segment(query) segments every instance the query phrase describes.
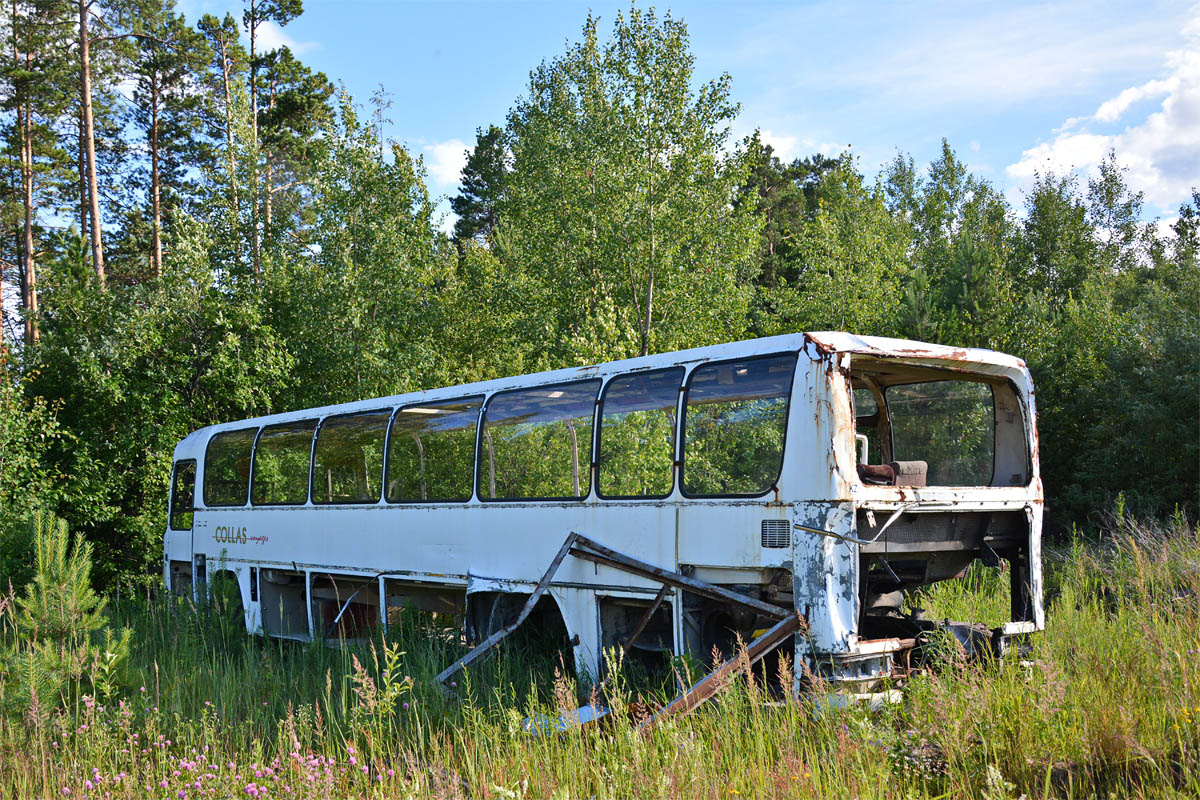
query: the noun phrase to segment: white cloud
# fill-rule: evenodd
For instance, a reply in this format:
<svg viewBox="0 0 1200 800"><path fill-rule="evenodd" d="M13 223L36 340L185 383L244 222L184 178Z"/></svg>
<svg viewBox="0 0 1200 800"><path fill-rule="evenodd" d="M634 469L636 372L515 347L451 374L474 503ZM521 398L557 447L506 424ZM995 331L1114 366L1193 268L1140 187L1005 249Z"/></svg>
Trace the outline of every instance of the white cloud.
<svg viewBox="0 0 1200 800"><path fill-rule="evenodd" d="M1167 213L1187 199L1192 187L1200 183L1200 6L1184 31L1187 38L1184 48L1167 54L1165 77L1128 88L1102 104L1092 117L1070 119L1054 132L1054 138L1024 151L1020 159L1006 168L1007 174L1025 189L1031 184L1035 173L1052 171L1061 174L1071 170L1087 175L1102 161L1110 150L1115 151L1118 164L1127 170L1126 179L1129 185L1144 192L1147 204ZM1138 101L1163 97L1159 107L1140 121L1132 120L1122 131L1102 132L1104 124L1118 122Z"/></svg>
<svg viewBox="0 0 1200 800"><path fill-rule="evenodd" d="M269 52L285 46L289 48L294 55L299 56L319 48L319 43L310 41L306 42L299 42L287 35L284 29L274 22L266 21L259 25L257 31L257 47L263 52Z"/></svg>
<svg viewBox="0 0 1200 800"><path fill-rule="evenodd" d="M799 141L798 137L774 133L768 129L761 129L760 138L763 143L772 147L775 155L783 162L790 162L798 155L797 148Z"/></svg>
<svg viewBox="0 0 1200 800"><path fill-rule="evenodd" d="M467 144L459 139L455 138L443 142L423 146L426 154L426 163L430 175L438 186L446 188L456 186L459 182L462 170L466 163L467 157L466 152L469 148Z"/></svg>

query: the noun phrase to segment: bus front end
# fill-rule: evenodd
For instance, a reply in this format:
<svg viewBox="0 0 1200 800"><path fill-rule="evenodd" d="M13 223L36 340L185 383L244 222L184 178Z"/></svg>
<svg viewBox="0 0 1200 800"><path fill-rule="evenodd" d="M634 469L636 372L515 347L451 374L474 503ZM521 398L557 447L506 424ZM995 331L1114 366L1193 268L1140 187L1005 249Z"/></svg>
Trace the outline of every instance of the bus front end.
<svg viewBox="0 0 1200 800"><path fill-rule="evenodd" d="M801 405L817 422L812 447L826 456L806 466L810 482L824 489L793 505L793 572L796 609L808 621L808 634L797 638L796 668L847 687L867 688L882 678L902 676L919 664L932 641L955 641L966 657L1005 656L1028 635L1043 629L1041 546L1043 495L1039 473L1033 385L1024 361L1000 353L838 333L808 334L809 372L797 379ZM970 569L996 569L1009 595L1008 609L988 620L938 621L920 609L923 586L965 576Z"/></svg>

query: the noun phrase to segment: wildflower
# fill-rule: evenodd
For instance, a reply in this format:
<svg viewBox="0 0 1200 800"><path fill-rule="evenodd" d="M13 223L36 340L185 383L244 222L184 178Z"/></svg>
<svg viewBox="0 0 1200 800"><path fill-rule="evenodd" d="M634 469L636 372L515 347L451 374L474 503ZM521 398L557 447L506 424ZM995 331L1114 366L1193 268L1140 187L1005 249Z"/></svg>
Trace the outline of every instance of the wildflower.
<svg viewBox="0 0 1200 800"><path fill-rule="evenodd" d="M364 774L368 774L369 771L367 765L362 765L361 770Z"/></svg>
<svg viewBox="0 0 1200 800"><path fill-rule="evenodd" d="M357 763L356 758L352 755L349 759L349 763L352 767L353 766Z"/></svg>
<svg viewBox="0 0 1200 800"><path fill-rule="evenodd" d="M139 692L144 693L146 692L146 688L144 685L139 688Z"/></svg>
<svg viewBox="0 0 1200 800"><path fill-rule="evenodd" d="M405 701L402 705L403 710L408 710L409 708L409 703Z"/></svg>
<svg viewBox="0 0 1200 800"><path fill-rule="evenodd" d="M393 777L394 775L394 770L390 768L389 768L386 773L389 778Z"/></svg>
<svg viewBox="0 0 1200 800"><path fill-rule="evenodd" d="M68 796L71 794L71 790L67 787L63 786L61 792L63 796Z"/></svg>

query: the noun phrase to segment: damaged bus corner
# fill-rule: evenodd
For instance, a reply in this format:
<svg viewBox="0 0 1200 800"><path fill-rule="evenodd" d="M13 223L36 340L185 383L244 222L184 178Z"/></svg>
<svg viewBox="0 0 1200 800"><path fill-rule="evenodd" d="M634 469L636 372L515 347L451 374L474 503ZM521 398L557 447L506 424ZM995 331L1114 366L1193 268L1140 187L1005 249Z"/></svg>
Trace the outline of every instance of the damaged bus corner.
<svg viewBox="0 0 1200 800"><path fill-rule="evenodd" d="M792 554L796 607L808 622L808 637L797 637L796 659L825 679L851 686L867 686L875 679L904 673L912 652L933 630L948 629L970 655L986 649L1002 657L1015 641L1043 628L1041 545L1043 498L1039 472L1033 384L1023 360L998 353L836 333L814 333L807 336L812 357L807 376L798 376L797 397L803 398L814 421L812 451L826 456L798 466L802 482L818 490L794 505ZM974 560L994 568L1008 567L1011 619L993 630L971 623L936 623L904 610L906 594L930 583L963 576Z"/></svg>

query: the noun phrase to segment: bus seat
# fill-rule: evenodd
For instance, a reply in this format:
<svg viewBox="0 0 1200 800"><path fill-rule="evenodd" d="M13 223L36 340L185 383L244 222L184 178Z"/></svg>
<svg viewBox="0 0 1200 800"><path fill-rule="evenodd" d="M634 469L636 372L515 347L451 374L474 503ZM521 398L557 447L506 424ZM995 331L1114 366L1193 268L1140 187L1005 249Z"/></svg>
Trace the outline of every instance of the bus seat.
<svg viewBox="0 0 1200 800"><path fill-rule="evenodd" d="M893 485L896 477L894 466L889 464L871 465L859 463L857 467L858 476L863 483L869 485Z"/></svg>

